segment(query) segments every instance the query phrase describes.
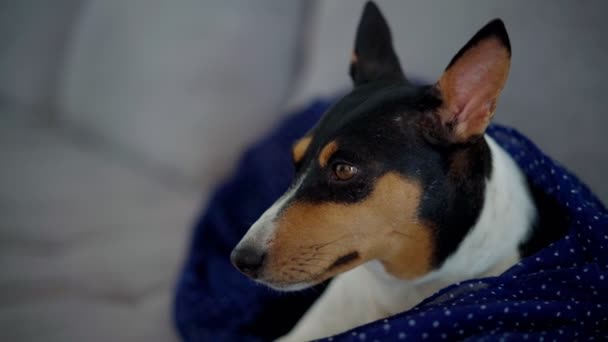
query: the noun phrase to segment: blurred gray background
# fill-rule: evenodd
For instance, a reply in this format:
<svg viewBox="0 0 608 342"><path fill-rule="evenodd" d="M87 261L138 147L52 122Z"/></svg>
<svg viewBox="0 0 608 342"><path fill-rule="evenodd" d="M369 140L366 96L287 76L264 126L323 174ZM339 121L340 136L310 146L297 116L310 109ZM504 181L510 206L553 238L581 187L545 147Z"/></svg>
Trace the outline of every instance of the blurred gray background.
<svg viewBox="0 0 608 342"><path fill-rule="evenodd" d="M187 242L189 227L212 187L229 173L242 150L290 111L318 96L330 96L350 87L347 70L356 25L364 1L332 1L231 0L199 1L3 0L0 9L0 340L89 341L165 341L175 339L170 320L171 292ZM496 112L496 121L514 126L536 141L546 152L576 172L605 202L608 198L608 156L605 152L608 102L604 87L608 60L608 2L602 1L382 1L377 1L388 19L406 74L433 83L458 49L485 23L496 16L504 19L512 40L513 56L511 75Z"/></svg>

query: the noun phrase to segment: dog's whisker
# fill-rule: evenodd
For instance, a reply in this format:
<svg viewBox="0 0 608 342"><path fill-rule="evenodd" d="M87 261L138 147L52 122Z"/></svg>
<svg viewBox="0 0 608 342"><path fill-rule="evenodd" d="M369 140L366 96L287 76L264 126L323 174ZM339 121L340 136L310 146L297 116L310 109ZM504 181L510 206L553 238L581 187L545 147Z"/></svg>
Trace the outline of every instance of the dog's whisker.
<svg viewBox="0 0 608 342"><path fill-rule="evenodd" d="M321 250L321 249L333 246L348 246L348 244L344 244L339 242L334 242L331 244L329 244L318 248L317 251Z"/></svg>
<svg viewBox="0 0 608 342"><path fill-rule="evenodd" d="M306 275L312 277L310 278L314 277L312 272L304 270L305 269L296 268L298 269L294 268L293 271L296 272L306 274Z"/></svg>
<svg viewBox="0 0 608 342"><path fill-rule="evenodd" d="M304 260L307 262L310 261L320 261L324 262L332 260L331 258L313 258L315 257Z"/></svg>
<svg viewBox="0 0 608 342"><path fill-rule="evenodd" d="M316 250L327 246L335 243L345 238L349 237L349 235L344 235L340 237L328 242L310 245L309 247L311 247Z"/></svg>
<svg viewBox="0 0 608 342"><path fill-rule="evenodd" d="M302 262L303 263L298 263L298 266L307 266L321 268L325 268L322 266L317 264L313 264Z"/></svg>
<svg viewBox="0 0 608 342"><path fill-rule="evenodd" d="M397 234L403 236L404 236L411 239L415 237L416 236L410 235L412 234L407 234L407 233L395 230L394 229L391 233Z"/></svg>
<svg viewBox="0 0 608 342"><path fill-rule="evenodd" d="M321 252L317 252L309 256L311 257L324 256L328 255L329 256L334 256L335 254L336 253Z"/></svg>

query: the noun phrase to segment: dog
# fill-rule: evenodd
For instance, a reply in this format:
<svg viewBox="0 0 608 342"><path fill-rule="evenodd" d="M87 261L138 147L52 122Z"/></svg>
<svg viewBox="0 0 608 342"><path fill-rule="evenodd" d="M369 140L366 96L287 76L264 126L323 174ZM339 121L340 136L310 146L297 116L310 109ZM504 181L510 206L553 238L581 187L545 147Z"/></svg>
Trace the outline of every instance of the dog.
<svg viewBox="0 0 608 342"><path fill-rule="evenodd" d="M315 127L295 144L292 151L296 174L292 186L251 227L232 252L231 259L236 268L254 280L279 291L295 291L305 289L333 278L325 291L282 341L301 341L325 337L407 310L442 288L459 281L501 274L520 260L552 242L565 232L566 224L550 221L553 204L530 185L514 161L485 131L495 111L498 99L508 77L511 55L510 41L502 20L495 19L482 28L453 58L436 84L422 86L411 83L402 70L394 49L390 30L378 7L371 1L365 5L357 32L349 71L355 88L327 111Z"/></svg>

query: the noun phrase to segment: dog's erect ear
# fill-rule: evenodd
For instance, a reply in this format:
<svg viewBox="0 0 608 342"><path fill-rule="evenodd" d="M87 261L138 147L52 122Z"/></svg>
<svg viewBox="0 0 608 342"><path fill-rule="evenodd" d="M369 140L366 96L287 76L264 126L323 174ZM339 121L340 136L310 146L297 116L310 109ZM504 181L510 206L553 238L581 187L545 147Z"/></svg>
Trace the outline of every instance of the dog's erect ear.
<svg viewBox="0 0 608 342"><path fill-rule="evenodd" d="M477 137L483 135L493 115L499 95L507 79L510 66L511 51L509 39L503 22L499 19L495 19L482 28L455 56L446 69L435 87L439 92L442 100L442 104L433 115L437 115L434 121L439 125L440 135L446 143L465 143Z"/></svg>
<svg viewBox="0 0 608 342"><path fill-rule="evenodd" d="M395 52L393 48L391 34L389 27L379 9L373 2L369 1L365 5L356 34L355 45L351 60L350 69L350 74L355 86L378 80L389 81L403 81L405 79Z"/></svg>

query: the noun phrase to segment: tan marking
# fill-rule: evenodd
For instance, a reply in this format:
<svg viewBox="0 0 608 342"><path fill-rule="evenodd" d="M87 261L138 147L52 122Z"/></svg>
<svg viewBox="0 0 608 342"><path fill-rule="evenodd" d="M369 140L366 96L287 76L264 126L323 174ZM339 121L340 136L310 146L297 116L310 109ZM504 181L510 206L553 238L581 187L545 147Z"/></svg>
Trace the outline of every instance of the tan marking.
<svg viewBox="0 0 608 342"><path fill-rule="evenodd" d="M438 110L442 124L453 124L453 130L450 134L453 142L466 142L469 138L483 134L493 115L499 95L506 82L510 66L510 53L498 37L490 37L469 48L458 60L446 70L438 82L437 86L442 95L444 106Z"/></svg>
<svg viewBox="0 0 608 342"><path fill-rule="evenodd" d="M358 57L356 53L354 51L351 56L351 61L350 59L351 64L356 64L358 60Z"/></svg>
<svg viewBox="0 0 608 342"><path fill-rule="evenodd" d="M268 263L264 270L263 278L279 286L303 282L318 283L370 260L377 259L381 261L388 272L399 278L410 279L427 273L431 268L434 249L431 229L418 219L417 212L421 196L421 187L416 183L408 180L395 173L389 173L379 179L373 192L364 201L354 204L325 203L321 204L298 202L291 204L277 219L277 230L268 252ZM339 258L354 252L358 252L358 258L337 266L331 267Z"/></svg>
<svg viewBox="0 0 608 342"><path fill-rule="evenodd" d="M325 145L321 151L318 158L320 166L323 167L327 166L327 164L332 155L337 151L338 147L338 145L336 141L331 141L331 142Z"/></svg>
<svg viewBox="0 0 608 342"><path fill-rule="evenodd" d="M298 162L301 161L305 154L312 140L312 137L308 136L306 136L297 141L294 145L292 149L292 155L294 162Z"/></svg>

